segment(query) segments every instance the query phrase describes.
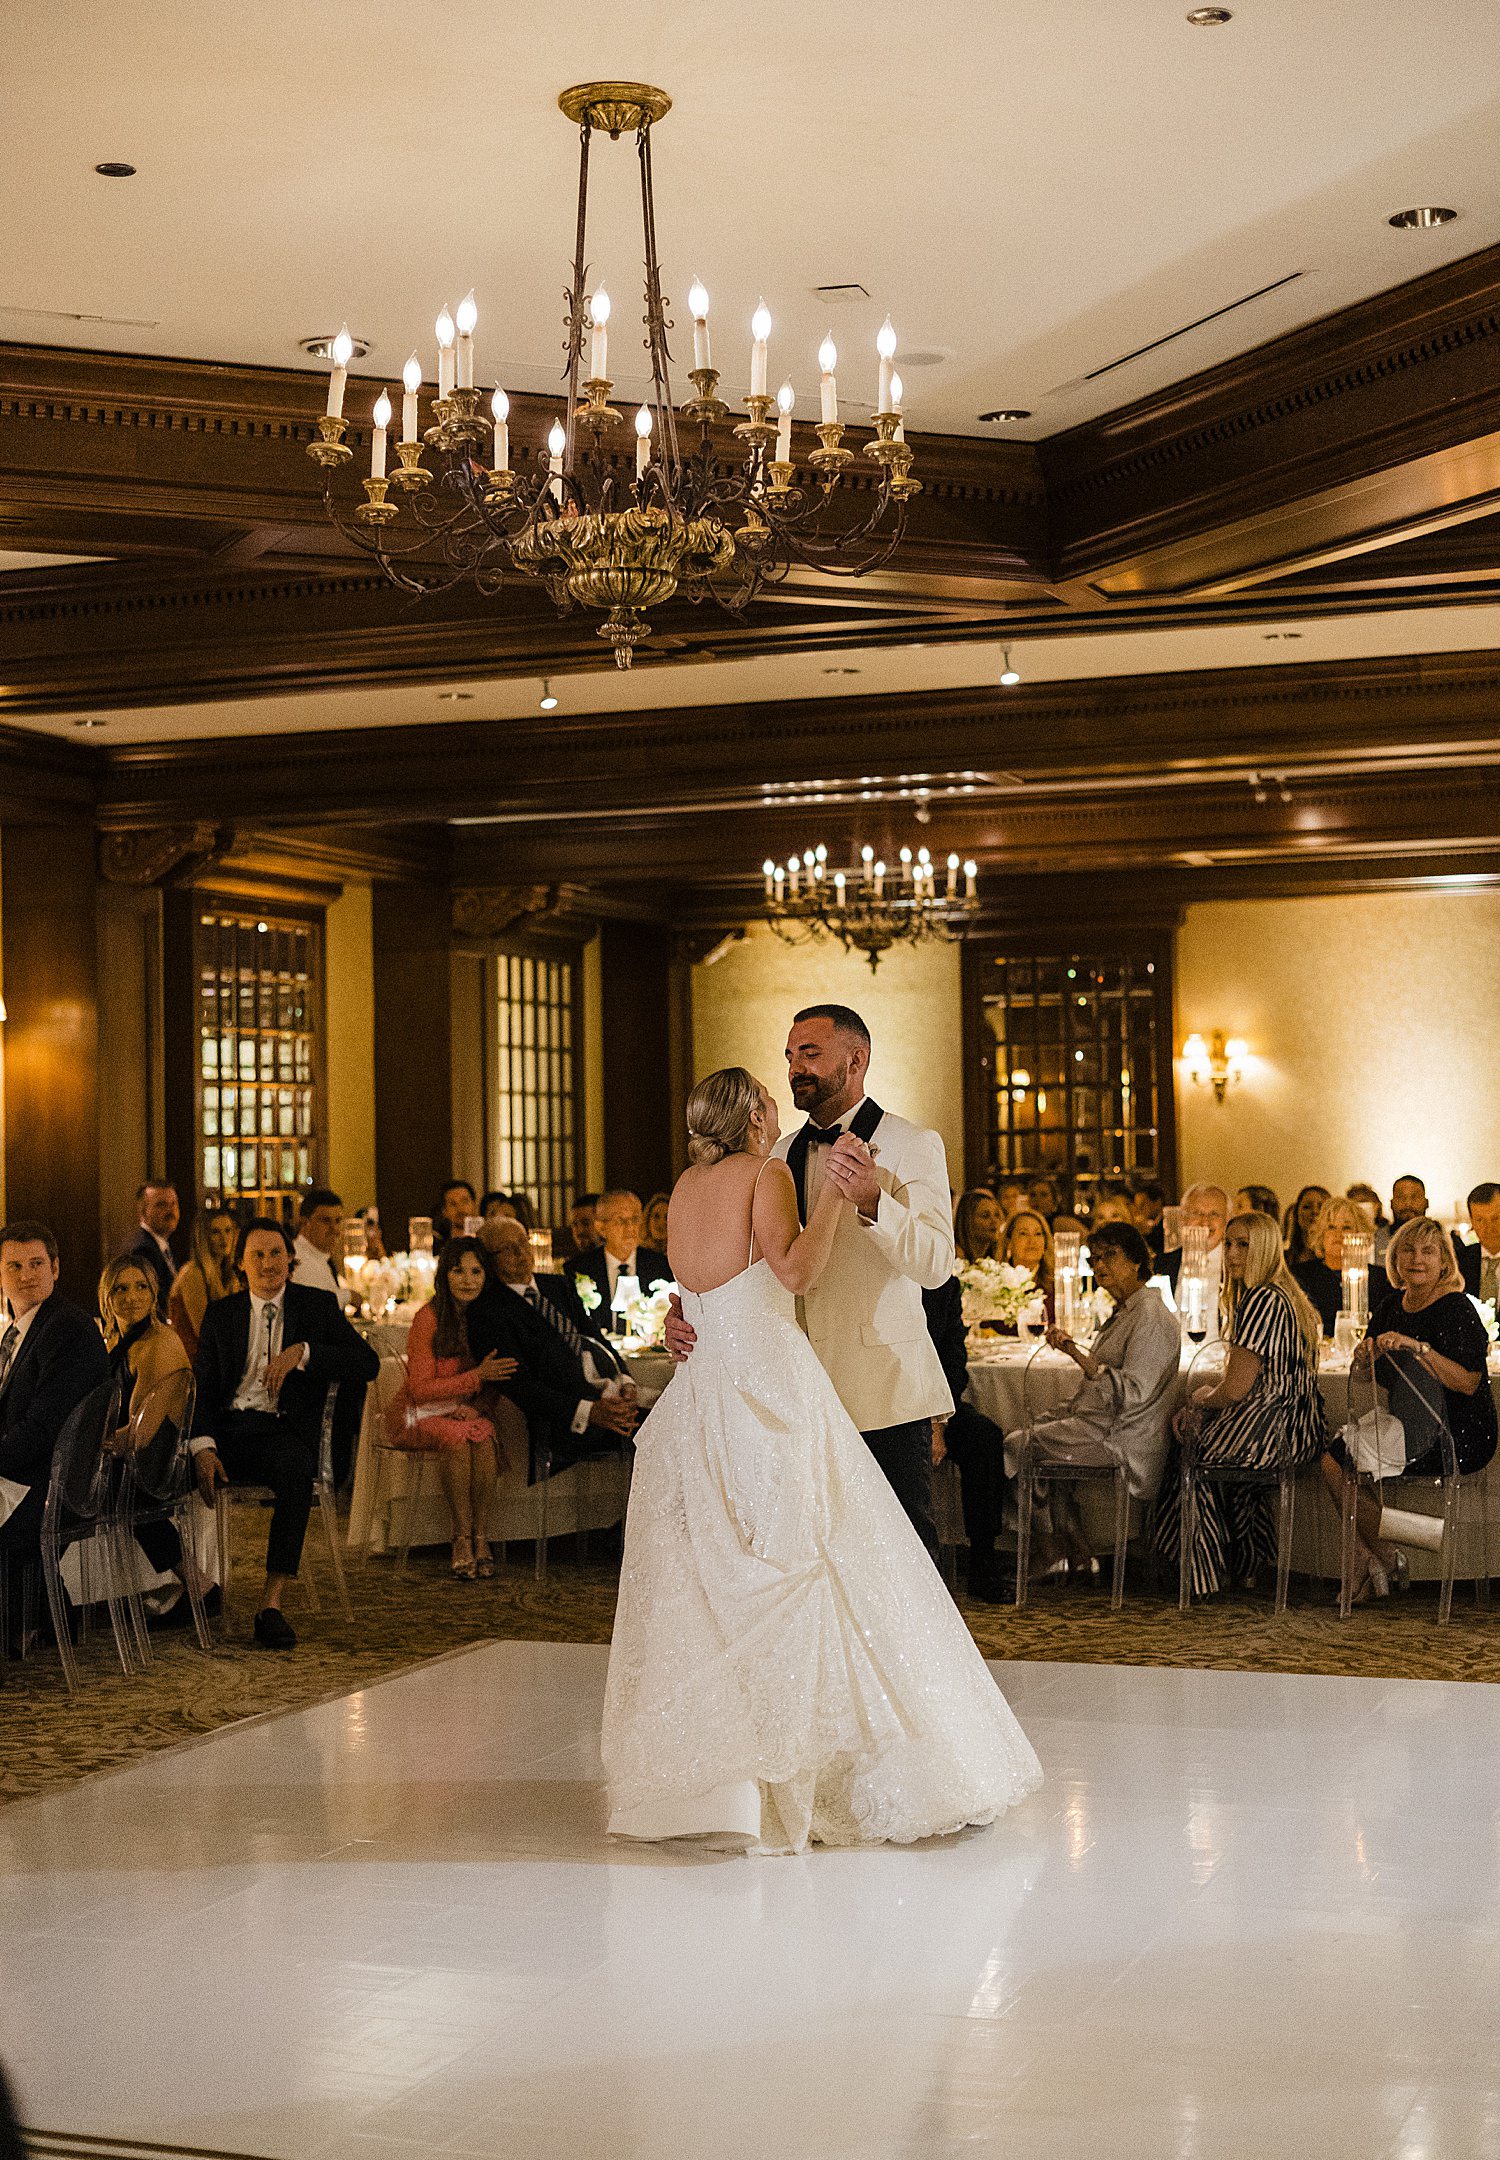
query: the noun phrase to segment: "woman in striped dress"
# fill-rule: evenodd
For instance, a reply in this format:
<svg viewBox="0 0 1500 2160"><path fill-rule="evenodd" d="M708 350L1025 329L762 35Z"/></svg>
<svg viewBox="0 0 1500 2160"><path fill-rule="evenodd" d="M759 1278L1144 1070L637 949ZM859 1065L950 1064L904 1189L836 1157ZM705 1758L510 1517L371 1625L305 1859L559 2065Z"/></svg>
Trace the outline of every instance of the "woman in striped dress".
<svg viewBox="0 0 1500 2160"><path fill-rule="evenodd" d="M1180 1445L1186 1419L1201 1419L1200 1460L1270 1469L1285 1459L1298 1466L1316 1460L1327 1444L1325 1412L1317 1382L1318 1315L1288 1271L1276 1223L1259 1213L1232 1217L1224 1240L1228 1324L1223 1338L1229 1349L1223 1376L1215 1386L1199 1389L1174 1421L1175 1441L1158 1498L1153 1535L1159 1565L1175 1573L1180 1563ZM1221 1588L1227 1576L1237 1583L1250 1583L1260 1569L1275 1564L1275 1490L1266 1486L1203 1482L1197 1488L1191 1573L1194 1596L1204 1597Z"/></svg>

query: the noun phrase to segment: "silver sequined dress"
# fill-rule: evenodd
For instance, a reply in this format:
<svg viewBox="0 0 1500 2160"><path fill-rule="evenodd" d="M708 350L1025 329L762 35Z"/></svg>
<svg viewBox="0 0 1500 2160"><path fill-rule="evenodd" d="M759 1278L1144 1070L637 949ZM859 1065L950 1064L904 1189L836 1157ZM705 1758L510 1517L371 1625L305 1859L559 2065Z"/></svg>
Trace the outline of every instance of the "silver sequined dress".
<svg viewBox="0 0 1500 2160"><path fill-rule="evenodd" d="M640 1430L606 1695L602 1745L615 1835L738 1837L768 1853L881 1841L907 1842L990 1821L1041 1783L1041 1768L930 1560L795 1320L794 1303L762 1259L715 1291L682 1298L698 1344Z"/></svg>

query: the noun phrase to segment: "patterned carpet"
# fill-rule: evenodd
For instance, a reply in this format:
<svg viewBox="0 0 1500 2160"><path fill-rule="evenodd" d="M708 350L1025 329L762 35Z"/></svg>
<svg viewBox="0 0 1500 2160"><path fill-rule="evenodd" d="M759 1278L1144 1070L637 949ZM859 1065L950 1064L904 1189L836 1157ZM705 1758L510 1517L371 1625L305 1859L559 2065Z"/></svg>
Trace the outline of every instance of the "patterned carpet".
<svg viewBox="0 0 1500 2160"><path fill-rule="evenodd" d="M616 1587L613 1565L578 1567L566 1542L555 1550L552 1579L538 1586L519 1548L491 1584L455 1584L438 1554L416 1555L404 1581L384 1559L351 1576L356 1618L345 1622L325 1594L320 1615L293 1608L302 1643L290 1657L262 1653L248 1643L249 1604L264 1536L264 1515L236 1509L236 1584L241 1601L218 1654L206 1659L185 1633L156 1633L157 1660L148 1674L125 1677L115 1666L106 1631L83 1648L85 1689L71 1705L52 1652L10 1667L0 1683L0 1801L29 1797L246 1718L306 1706L474 1642L503 1638L605 1643L610 1636ZM1458 1588L1451 1626L1437 1627L1435 1588L1421 1588L1358 1611L1342 1624L1332 1608L1332 1586L1293 1583L1293 1606L1279 1622L1263 1600L1236 1597L1180 1615L1174 1603L1130 1589L1121 1615L1112 1615L1105 1595L1075 1586L1042 1590L1024 1611L960 1601L979 1646L988 1657L1475 1681L1500 1680L1500 1601L1490 1613L1476 1610L1472 1586Z"/></svg>

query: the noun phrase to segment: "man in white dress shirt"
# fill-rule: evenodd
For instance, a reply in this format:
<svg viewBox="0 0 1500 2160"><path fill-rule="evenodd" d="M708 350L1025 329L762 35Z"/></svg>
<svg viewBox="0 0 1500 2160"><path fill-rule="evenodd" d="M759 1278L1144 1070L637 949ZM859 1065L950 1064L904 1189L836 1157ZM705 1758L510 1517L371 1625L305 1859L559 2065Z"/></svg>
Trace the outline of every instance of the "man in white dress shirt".
<svg viewBox="0 0 1500 2160"><path fill-rule="evenodd" d="M293 1249L294 1276L299 1285L323 1290L347 1304L346 1287L340 1281L336 1262L342 1258L340 1249L345 1207L340 1196L327 1188L312 1188L301 1197L298 1230Z"/></svg>
<svg viewBox="0 0 1500 2160"><path fill-rule="evenodd" d="M797 1305L797 1316L840 1398L931 1554L938 1550L931 1498L932 1418L951 1416L954 1403L928 1329L921 1292L947 1283L954 1272L954 1249L946 1156L941 1136L882 1110L864 1091L872 1043L865 1022L849 1007L826 1003L797 1014L785 1046L792 1096L808 1123L779 1141L772 1152L788 1162L797 1190L800 1216L805 1223L827 1176L837 1179L853 1209L840 1224L825 1272ZM690 1353L694 1334L674 1304L666 1341L674 1357Z"/></svg>

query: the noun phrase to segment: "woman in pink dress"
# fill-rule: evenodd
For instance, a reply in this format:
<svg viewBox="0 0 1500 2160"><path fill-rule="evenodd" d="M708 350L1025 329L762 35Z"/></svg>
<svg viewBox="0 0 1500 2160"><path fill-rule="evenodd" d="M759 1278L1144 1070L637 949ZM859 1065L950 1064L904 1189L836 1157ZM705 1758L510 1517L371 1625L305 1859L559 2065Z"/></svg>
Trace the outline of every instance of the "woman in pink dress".
<svg viewBox="0 0 1500 2160"><path fill-rule="evenodd" d="M492 1353L476 1363L468 1344L467 1312L491 1280L482 1251L474 1239L455 1236L443 1247L432 1300L416 1315L409 1333L406 1380L388 1408L388 1430L393 1447L435 1453L452 1523L452 1575L466 1581L493 1576L493 1559L486 1533L498 1472L499 1445L493 1420L476 1400L482 1390L515 1375L517 1361Z"/></svg>

